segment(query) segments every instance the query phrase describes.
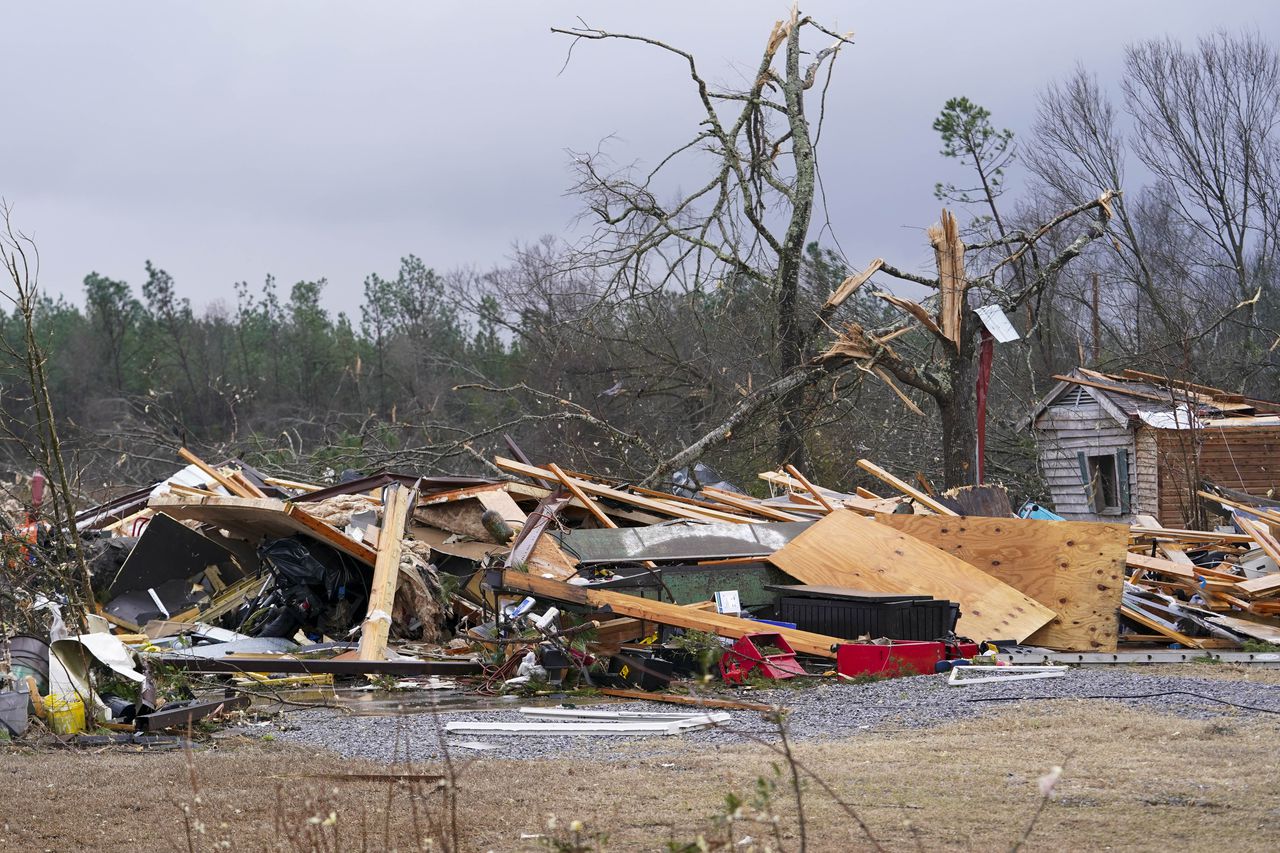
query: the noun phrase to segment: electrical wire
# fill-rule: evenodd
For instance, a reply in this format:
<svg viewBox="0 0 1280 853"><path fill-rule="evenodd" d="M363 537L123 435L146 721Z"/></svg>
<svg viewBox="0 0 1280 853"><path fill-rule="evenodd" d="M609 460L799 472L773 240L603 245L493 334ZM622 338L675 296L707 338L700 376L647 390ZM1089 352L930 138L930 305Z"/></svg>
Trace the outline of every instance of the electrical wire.
<svg viewBox="0 0 1280 853"><path fill-rule="evenodd" d="M1280 714L1280 710L1265 708L1237 703L1217 697L1186 691L1163 691L1154 693L1126 695L1045 696L1011 696L972 698L965 701L972 702L987 702L1066 699L1109 699L1116 700L1158 698L1179 695L1183 695L1219 703L1244 710L1275 714Z"/></svg>

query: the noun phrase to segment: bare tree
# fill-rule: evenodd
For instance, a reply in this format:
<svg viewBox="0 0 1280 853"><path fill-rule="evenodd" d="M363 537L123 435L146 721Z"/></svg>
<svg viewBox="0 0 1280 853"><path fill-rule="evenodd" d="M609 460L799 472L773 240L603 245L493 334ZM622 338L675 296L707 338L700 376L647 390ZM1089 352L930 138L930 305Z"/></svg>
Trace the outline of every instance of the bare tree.
<svg viewBox="0 0 1280 853"><path fill-rule="evenodd" d="M702 113L699 132L646 173L609 170L599 155L582 155L576 160L581 179L577 188L597 221L598 231L588 247L591 264L607 269L611 286L627 292L678 285L698 289L726 280L747 281L764 289L771 320L775 375L787 375L810 358L816 327L804 313L801 295L801 275L817 186L817 137L822 125L822 104L812 120L805 97L822 79L824 93L835 57L850 43L851 34L837 34L794 9L788 20L776 22L745 91L718 89L705 78L691 53L652 38L611 32L587 26L552 30L581 40L638 42L665 51L686 64ZM777 460L804 462L804 386L798 382L773 398L778 412ZM690 156L712 163L709 176L696 190L662 201L663 183L676 162ZM828 37L831 43L810 53L801 45L805 33Z"/></svg>
<svg viewBox="0 0 1280 853"><path fill-rule="evenodd" d="M609 291L632 299L667 289L745 283L765 292L772 329L772 379L754 386L682 449L656 463L646 479L653 482L703 456L764 411L777 413L776 461L805 461L806 391L819 381L854 365L890 384L913 407L894 379L931 397L940 412L944 478L949 486L972 482L976 428L974 398L979 324L970 296L1016 310L1038 294L1083 247L1103 233L1110 215L1110 193L1073 206L1038 229L1006 230L969 250L995 259L976 274L964 272L966 249L949 214L931 235L939 260L938 277L919 276L878 261L828 294L806 294L800 283L816 191L816 141L821 128L821 112L811 124L804 96L821 79L830 80L830 63L850 41L797 12L774 27L746 90L726 91L710 86L691 54L657 40L584 26L559 32L584 40L637 41L674 55L687 65L703 115L699 132L646 173L608 170L599 154L579 156L579 192L586 201L598 229L580 252L581 264L601 272ZM907 313L906 320L880 328L881 317L854 316L849 296L878 272L939 291L926 307L883 292L884 301ZM708 168L708 177L693 191L662 202L662 177L677 159L693 155ZM1041 265L1031 254L1038 243L1084 213L1093 215L1088 225L1066 240L1061 251ZM833 38L832 44L807 55L801 41L806 31ZM832 346L832 330L842 329Z"/></svg>
<svg viewBox="0 0 1280 853"><path fill-rule="evenodd" d="M25 448L31 459L51 476L53 488L53 540L62 559L60 567L77 586L68 585L65 591L86 608L94 604L91 575L77 536L71 474L65 461L45 372L45 356L37 338L35 314L38 303L39 252L33 240L13 226L10 204L0 200L0 262L13 289L3 294L13 305L24 335L20 343L0 339L5 355L25 371L31 397L31 425L34 429L34 440L28 441L9 424L3 425L4 432ZM73 616L78 626L84 626L84 609L77 607Z"/></svg>
<svg viewBox="0 0 1280 853"><path fill-rule="evenodd" d="M1058 201L1126 184L1126 157L1135 155L1151 180L1146 187L1127 186L1127 198L1116 198L1113 240L1101 242L1091 264L1108 289L1108 329L1119 355L1168 365L1174 370L1219 384L1258 385L1274 357L1275 333L1265 334L1269 318L1276 313L1276 266L1279 259L1276 159L1280 118L1280 60L1274 47L1255 33L1232 35L1221 33L1201 39L1192 49L1164 39L1132 44L1126 51L1123 112L1111 104L1098 80L1082 68L1044 91L1027 159L1039 183L1036 190ZM1083 281L1066 297L1082 300Z"/></svg>

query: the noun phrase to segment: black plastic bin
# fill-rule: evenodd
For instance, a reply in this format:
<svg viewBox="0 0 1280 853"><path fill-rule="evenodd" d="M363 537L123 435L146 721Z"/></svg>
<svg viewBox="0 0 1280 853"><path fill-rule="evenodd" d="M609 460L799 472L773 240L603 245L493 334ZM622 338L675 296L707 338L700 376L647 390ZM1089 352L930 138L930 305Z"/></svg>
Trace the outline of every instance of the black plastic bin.
<svg viewBox="0 0 1280 853"><path fill-rule="evenodd" d="M851 590L778 586L773 588L780 592L777 609L780 619L796 623L798 629L851 640L861 637L930 641L946 637L954 628L959 611L951 602L924 596L874 593Z"/></svg>

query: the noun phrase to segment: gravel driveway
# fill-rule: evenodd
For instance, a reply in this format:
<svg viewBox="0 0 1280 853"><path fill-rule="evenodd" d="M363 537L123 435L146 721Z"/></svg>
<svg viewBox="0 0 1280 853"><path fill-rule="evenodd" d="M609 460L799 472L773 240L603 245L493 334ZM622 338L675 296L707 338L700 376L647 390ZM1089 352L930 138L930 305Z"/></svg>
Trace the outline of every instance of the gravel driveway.
<svg viewBox="0 0 1280 853"><path fill-rule="evenodd" d="M783 703L788 707L789 735L799 740L848 738L862 732L929 727L967 719L1024 701L1107 701L1198 720L1222 716L1269 716L1280 711L1280 685L1237 680L1196 678L1096 668L1075 668L1061 678L949 687L945 675L909 677L864 684L834 684L770 691L738 691L735 698L758 703ZM323 708L289 713L276 740L331 750L343 755L385 761L401 760L426 761L439 757L442 723L453 720L518 721L522 718L515 709L425 712L386 716L353 716ZM506 759L652 757L678 755L681 750L747 742L754 736L777 740L776 726L755 712L733 711L731 722L720 728L673 736L629 737L620 736L470 735L447 737L455 754ZM593 709L676 711L678 706L646 702L592 702ZM478 742L494 745L492 749L478 750L459 745ZM716 697L732 698L722 691Z"/></svg>

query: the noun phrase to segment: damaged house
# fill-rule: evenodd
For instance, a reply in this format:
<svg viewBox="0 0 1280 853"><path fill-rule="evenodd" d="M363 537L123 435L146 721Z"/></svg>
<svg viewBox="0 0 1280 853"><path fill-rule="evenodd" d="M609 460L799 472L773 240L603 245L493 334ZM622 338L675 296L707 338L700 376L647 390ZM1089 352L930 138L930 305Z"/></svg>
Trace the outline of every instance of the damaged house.
<svg viewBox="0 0 1280 853"><path fill-rule="evenodd" d="M1193 516L1197 490L1205 480L1225 489L1262 496L1280 495L1280 405L1205 386L1173 380L1129 369L1116 376L1077 367L1067 375L1055 376L1059 383L1039 403L1025 422L1036 440L1039 466L1055 512L1070 520L1132 521L1138 515L1154 516L1164 527L1186 527Z"/></svg>

